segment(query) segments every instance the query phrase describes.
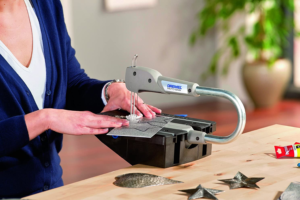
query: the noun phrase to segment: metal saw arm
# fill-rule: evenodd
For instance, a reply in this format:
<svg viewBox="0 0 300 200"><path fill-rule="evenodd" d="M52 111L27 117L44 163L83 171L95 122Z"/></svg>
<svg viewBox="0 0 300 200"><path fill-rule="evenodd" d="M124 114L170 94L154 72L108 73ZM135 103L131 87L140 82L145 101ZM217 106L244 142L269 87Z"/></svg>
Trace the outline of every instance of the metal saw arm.
<svg viewBox="0 0 300 200"><path fill-rule="evenodd" d="M223 144L231 142L239 136L243 131L245 126L246 120L245 108L240 100L237 96L230 92L225 90L205 87L201 87L196 83L189 82L167 77L162 76L159 72L153 69L142 67L137 67L134 65L130 67L127 67L126 72L125 80L127 89L134 93L147 92L151 92L167 94L176 94L196 97L201 95L219 97L227 99L235 106L238 116L238 122L236 127L234 131L229 135L224 137L220 136L210 135L203 132L193 130L189 131L188 137L187 139L189 143L196 144L214 143L219 144Z"/></svg>

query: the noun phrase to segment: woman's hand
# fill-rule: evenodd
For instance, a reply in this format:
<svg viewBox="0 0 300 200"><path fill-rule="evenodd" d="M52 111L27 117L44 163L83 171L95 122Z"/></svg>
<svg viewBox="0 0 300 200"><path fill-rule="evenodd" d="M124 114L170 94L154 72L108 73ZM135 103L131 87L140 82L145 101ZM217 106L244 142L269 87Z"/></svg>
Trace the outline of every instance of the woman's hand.
<svg viewBox="0 0 300 200"><path fill-rule="evenodd" d="M108 87L107 91L110 98L107 104L104 108L102 112L113 111L111 110L121 109L125 110L129 112L130 112L130 98L131 92L126 88L125 83L113 83ZM144 104L143 100L137 96L136 97L136 102L135 106L136 106L135 110L135 114L141 116L143 112L145 117L150 118L151 118L155 117L156 113L160 114L161 110L157 108L150 105Z"/></svg>
<svg viewBox="0 0 300 200"><path fill-rule="evenodd" d="M88 111L73 111L53 109L51 114L49 118L49 125L48 129L50 129L59 133L75 135L96 134L103 134L108 132L108 128L126 126L130 124L127 120L103 115L98 115Z"/></svg>
<svg viewBox="0 0 300 200"><path fill-rule="evenodd" d="M25 115L25 120L27 127L29 135L29 139L31 140L33 139L43 132L49 129L59 133L72 135L103 134L108 132L108 128L115 127L128 126L129 122L126 120L103 115L97 115L92 113L88 111L73 111L57 109L44 109Z"/></svg>

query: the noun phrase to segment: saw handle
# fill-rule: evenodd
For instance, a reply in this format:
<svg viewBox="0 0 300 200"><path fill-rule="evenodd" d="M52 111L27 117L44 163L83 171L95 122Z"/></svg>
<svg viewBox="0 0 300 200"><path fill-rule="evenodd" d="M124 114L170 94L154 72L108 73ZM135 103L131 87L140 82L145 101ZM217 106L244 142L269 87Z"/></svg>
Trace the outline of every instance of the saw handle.
<svg viewBox="0 0 300 200"><path fill-rule="evenodd" d="M196 90L196 94L201 95L219 97L227 99L235 106L237 113L238 117L238 121L237 125L235 129L230 135L226 136L219 136L203 133L205 132L197 131L190 131L188 134L188 142L192 144L204 144L209 143L220 144L224 144L229 143L235 140L243 131L245 126L246 120L246 116L245 109L242 103L238 97L232 93L228 91L220 89L203 87L197 86Z"/></svg>

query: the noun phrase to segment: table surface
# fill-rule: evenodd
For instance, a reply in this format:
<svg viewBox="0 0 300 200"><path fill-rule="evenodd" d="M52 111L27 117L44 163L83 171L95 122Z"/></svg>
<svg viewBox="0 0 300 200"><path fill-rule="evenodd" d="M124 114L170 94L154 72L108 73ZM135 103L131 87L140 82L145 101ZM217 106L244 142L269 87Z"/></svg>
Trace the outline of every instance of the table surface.
<svg viewBox="0 0 300 200"><path fill-rule="evenodd" d="M50 199L127 199L167 199L178 200L187 199L187 196L177 190L194 188L200 184L204 187L225 190L216 197L220 200L231 199L229 200L254 199L275 200L288 186L292 181L300 181L300 168L296 167L299 161L297 158L291 158L275 159L274 145L284 146L293 144L300 141L300 129L281 125L275 125L268 127L247 133L242 135L232 143L223 145L213 145L213 151L211 156L180 166L171 167L166 169L142 165L137 165L115 171L71 184L41 193L27 197L25 199L41 199L45 200ZM113 185L116 176L128 173L135 173L137 172L153 174L182 181L185 183L178 184L140 188L123 188ZM238 171L249 177L265 177L265 179L257 183L260 189L252 189L242 188L230 190L228 186L217 180L224 179L233 178Z"/></svg>

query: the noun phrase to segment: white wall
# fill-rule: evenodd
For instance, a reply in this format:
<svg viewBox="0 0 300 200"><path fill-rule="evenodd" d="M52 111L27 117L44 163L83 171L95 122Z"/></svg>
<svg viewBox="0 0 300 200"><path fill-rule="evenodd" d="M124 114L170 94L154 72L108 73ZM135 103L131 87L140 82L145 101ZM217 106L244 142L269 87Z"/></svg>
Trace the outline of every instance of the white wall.
<svg viewBox="0 0 300 200"><path fill-rule="evenodd" d="M188 44L189 35L193 29L197 26L196 14L201 8L204 1L163 0L159 0L157 6L147 9L131 10L119 12L106 12L104 8L104 0L62 0L65 11L66 22L71 36L75 42L73 45L77 51L77 57L82 66L91 77L103 80L118 78L124 78L126 67L131 65L131 60L134 54L139 54L138 65L158 69L163 75L200 83L200 75L206 68L215 50L216 43L214 31L212 32L204 39L198 42L196 47L191 48ZM141 95L147 103L159 106L173 106L191 103L205 99L170 95L152 94L147 93ZM212 87L216 86L216 80L212 78L203 84Z"/></svg>
<svg viewBox="0 0 300 200"><path fill-rule="evenodd" d="M73 11L72 6L72 0L61 0L62 5L64 10L64 14L65 22L67 26L68 32L70 36L72 39L72 43L74 46L75 42L74 44L75 39L73 33L73 24L72 9Z"/></svg>
<svg viewBox="0 0 300 200"><path fill-rule="evenodd" d="M242 68L245 62L247 50L243 40L239 37L239 41L241 45L240 54L239 58L238 58L231 63L228 74L225 76L221 75L217 76L216 81L216 87L229 91L235 94L240 98L243 103L247 104L247 106L252 106L252 103L245 89L244 84L242 80ZM242 25L246 23L246 17L247 17L245 13L236 13L232 18L230 22L230 29L229 33L233 33L237 32ZM218 47L228 42L224 40L224 33L219 25L217 28L216 40L217 46ZM222 71L221 67L223 67L223 65L226 60L227 55L227 51L221 58L218 63L219 70Z"/></svg>

